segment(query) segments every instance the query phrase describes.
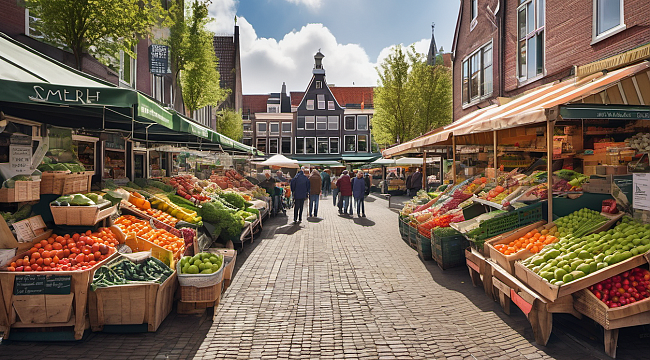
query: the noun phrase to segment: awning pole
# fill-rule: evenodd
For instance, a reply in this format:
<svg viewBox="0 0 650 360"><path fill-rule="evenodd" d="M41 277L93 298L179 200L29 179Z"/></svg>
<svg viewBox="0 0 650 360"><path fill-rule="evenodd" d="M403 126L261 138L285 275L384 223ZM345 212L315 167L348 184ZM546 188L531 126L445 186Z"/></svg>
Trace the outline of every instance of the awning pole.
<svg viewBox="0 0 650 360"><path fill-rule="evenodd" d="M549 223L553 221L553 186L552 171L553 149L553 142L554 120L547 119L547 131L546 129L547 137L547 181L548 183L547 188L548 216L548 221Z"/></svg>
<svg viewBox="0 0 650 360"><path fill-rule="evenodd" d="M498 169L497 164L497 133L495 129L493 132L493 147L494 167L495 171L494 172L494 177L496 183Z"/></svg>
<svg viewBox="0 0 650 360"><path fill-rule="evenodd" d="M422 188L426 190L424 191L427 191L426 184L427 186L427 179L426 181L427 174L426 170L427 164L427 154L426 150L423 150L423 159L422 174L423 172L422 181Z"/></svg>
<svg viewBox="0 0 650 360"><path fill-rule="evenodd" d="M452 136L452 176L453 184L456 185L456 145L455 136Z"/></svg>

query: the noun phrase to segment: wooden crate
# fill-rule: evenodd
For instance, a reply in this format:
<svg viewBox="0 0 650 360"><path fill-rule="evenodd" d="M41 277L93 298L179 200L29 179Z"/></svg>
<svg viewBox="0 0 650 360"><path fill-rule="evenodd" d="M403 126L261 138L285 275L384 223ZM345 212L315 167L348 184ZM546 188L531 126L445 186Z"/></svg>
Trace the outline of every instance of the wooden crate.
<svg viewBox="0 0 650 360"><path fill-rule="evenodd" d="M15 187L10 189L8 188L0 188L0 202L6 203L9 202L26 202L38 200L40 199L40 192L41 180L35 180L31 181L15 181Z"/></svg>
<svg viewBox="0 0 650 360"><path fill-rule="evenodd" d="M586 288L573 294L574 302L574 308L580 313L592 319L604 328L604 340L605 352L614 359L616 356L616 349L618 337L618 329L625 327L650 324L650 298L621 307L615 308L610 308Z"/></svg>
<svg viewBox="0 0 650 360"><path fill-rule="evenodd" d="M115 212L117 208L117 204L100 210L99 206L56 206L50 205L50 210L51 210L54 222L58 225L74 225L93 226Z"/></svg>
<svg viewBox="0 0 650 360"><path fill-rule="evenodd" d="M236 261L237 251L233 249L226 249L210 248L206 251L216 254L220 254L224 256L223 282L223 291L227 290L231 282L234 271Z"/></svg>
<svg viewBox="0 0 650 360"><path fill-rule="evenodd" d="M146 251L152 251L152 256L160 260L174 270L176 267L176 259L173 252L153 243L146 240L140 237L135 236L135 233L130 233L125 235L125 244L131 248L133 252Z"/></svg>
<svg viewBox="0 0 650 360"><path fill-rule="evenodd" d="M554 224L548 224L544 221L539 221L507 234L506 236L501 236L494 239L488 240L485 244L488 248L489 257L495 260L497 264L511 274L514 274L514 263L518 260L523 260L533 255L529 250L523 249L514 254L506 255L497 250L494 246L498 244L506 244L518 239L530 231L531 231L542 226L546 229L552 228Z"/></svg>
<svg viewBox="0 0 650 360"><path fill-rule="evenodd" d="M42 182L40 192L42 194L53 194L64 195L78 193L86 193L90 191L93 172L85 171L87 172L79 172L75 173L65 172L44 172L42 175Z"/></svg>
<svg viewBox="0 0 650 360"><path fill-rule="evenodd" d="M105 325L131 325L148 324L148 331L155 332L166 317L171 311L177 283L177 276L175 272L161 284L154 283L146 284L142 283L121 285L99 288L88 293L88 309L90 324L92 331L102 331Z"/></svg>
<svg viewBox="0 0 650 360"><path fill-rule="evenodd" d="M493 297L492 272L491 267L491 263L487 262L486 259L475 249L470 247L465 250L465 257L473 286L476 287L480 285L483 286L485 292L488 297Z"/></svg>
<svg viewBox="0 0 650 360"><path fill-rule="evenodd" d="M647 263L646 258L643 253L620 262L606 267L562 286L551 284L540 276L524 266L519 262L515 262L515 276L542 296L552 301L560 297L566 296L571 294L626 271Z"/></svg>
<svg viewBox="0 0 650 360"><path fill-rule="evenodd" d="M0 271L0 284L2 296L0 315L0 331L4 331L4 339L8 339L12 328L42 328L73 327L75 340L80 340L87 326L86 310L89 285L96 269L112 259L118 253L114 250L110 256L89 269L81 271L33 272L14 272ZM66 294L60 294L56 295L50 294L14 295L14 287L16 278L22 276L31 276L34 275L47 275L70 276L70 292ZM24 253L14 258L17 259L25 255Z"/></svg>

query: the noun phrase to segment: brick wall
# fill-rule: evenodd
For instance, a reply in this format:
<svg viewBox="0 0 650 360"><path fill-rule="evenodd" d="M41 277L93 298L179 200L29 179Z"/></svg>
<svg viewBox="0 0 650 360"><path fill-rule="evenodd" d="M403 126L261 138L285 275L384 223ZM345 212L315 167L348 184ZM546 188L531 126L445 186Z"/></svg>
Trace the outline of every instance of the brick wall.
<svg viewBox="0 0 650 360"><path fill-rule="evenodd" d="M517 16L516 8L518 1L508 1L508 10L506 14L506 21L507 27L505 61L505 86L506 96L513 96L537 86L570 76L574 65L582 65L618 54L650 42L650 0L624 0L624 22L626 26L626 30L591 45L593 20L593 0L546 0L546 25L545 64L546 76L539 80L522 86L518 86L516 75L516 60L517 40L516 36Z"/></svg>
<svg viewBox="0 0 650 360"><path fill-rule="evenodd" d="M470 0L461 0L462 14L456 40L456 44L453 65L453 117L454 121L478 109L477 105L482 108L488 105L488 100L496 97L499 93L499 51L498 30L492 23L489 18L494 19L487 10L488 5L493 10L496 8L497 0L478 0L478 13L476 26L470 31L471 16L470 13ZM462 62L471 53L491 40L493 41L493 95L489 98L477 104L464 109L462 103ZM498 19L495 24L499 24Z"/></svg>
<svg viewBox="0 0 650 360"><path fill-rule="evenodd" d="M18 5L18 0L0 0L0 31L12 37L19 34L24 34L25 30L25 8Z"/></svg>

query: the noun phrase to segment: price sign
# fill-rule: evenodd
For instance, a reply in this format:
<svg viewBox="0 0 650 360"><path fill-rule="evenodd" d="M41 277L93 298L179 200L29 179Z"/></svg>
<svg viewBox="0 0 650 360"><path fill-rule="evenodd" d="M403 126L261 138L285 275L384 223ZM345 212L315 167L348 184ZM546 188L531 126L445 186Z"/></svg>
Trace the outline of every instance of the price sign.
<svg viewBox="0 0 650 360"><path fill-rule="evenodd" d="M33 172L31 168L32 162L32 150L30 146L20 145L10 145L10 162L11 170L18 174L25 174L29 175Z"/></svg>
<svg viewBox="0 0 650 360"><path fill-rule="evenodd" d="M69 294L71 290L71 275L20 275L15 277L14 286L14 295L52 294Z"/></svg>
<svg viewBox="0 0 650 360"><path fill-rule="evenodd" d="M650 210L650 173L633 173L633 196L632 194L633 202L633 206L635 209L646 210Z"/></svg>

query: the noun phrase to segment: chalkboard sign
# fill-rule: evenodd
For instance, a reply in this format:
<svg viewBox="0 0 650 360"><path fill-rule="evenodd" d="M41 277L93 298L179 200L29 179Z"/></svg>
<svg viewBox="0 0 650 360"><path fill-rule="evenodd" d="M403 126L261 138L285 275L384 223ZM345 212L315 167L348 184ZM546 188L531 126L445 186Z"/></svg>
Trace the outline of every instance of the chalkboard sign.
<svg viewBox="0 0 650 360"><path fill-rule="evenodd" d="M14 288L14 295L52 294L69 294L71 290L71 275L21 275L15 277Z"/></svg>

